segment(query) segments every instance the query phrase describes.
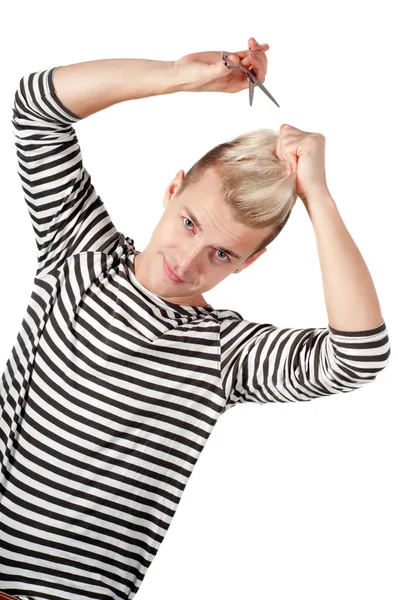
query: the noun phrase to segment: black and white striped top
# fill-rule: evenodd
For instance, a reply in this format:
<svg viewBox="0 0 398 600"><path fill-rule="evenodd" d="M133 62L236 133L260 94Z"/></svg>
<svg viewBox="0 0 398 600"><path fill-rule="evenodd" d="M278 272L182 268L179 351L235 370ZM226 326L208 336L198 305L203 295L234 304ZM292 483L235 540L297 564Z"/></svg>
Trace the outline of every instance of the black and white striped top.
<svg viewBox="0 0 398 600"><path fill-rule="evenodd" d="M390 343L384 321L375 329L353 333L327 328L290 329L244 320L238 312L205 306L182 306L162 300L139 283L132 268L137 251L132 239L117 231L82 162L80 147L72 124L80 119L65 107L55 93L52 76L56 67L22 77L16 92L12 118L20 176L37 243L38 265L31 296L20 330L1 379L0 473L0 589L23 599L124 600L134 598L170 524L192 470L219 417L234 404L302 401L354 390L372 382L389 361Z"/></svg>

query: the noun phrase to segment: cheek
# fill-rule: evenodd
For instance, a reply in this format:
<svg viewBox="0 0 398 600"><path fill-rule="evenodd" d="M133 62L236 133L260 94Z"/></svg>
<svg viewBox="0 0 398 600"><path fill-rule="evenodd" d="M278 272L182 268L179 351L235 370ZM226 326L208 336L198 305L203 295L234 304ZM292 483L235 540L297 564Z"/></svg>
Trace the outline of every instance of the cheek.
<svg viewBox="0 0 398 600"><path fill-rule="evenodd" d="M169 246L178 244L178 235L179 233L175 224L167 219L162 219L157 225L152 235L152 240L160 244Z"/></svg>
<svg viewBox="0 0 398 600"><path fill-rule="evenodd" d="M174 222L166 223L162 230L162 241L169 246L177 246L181 237L181 233L178 229Z"/></svg>

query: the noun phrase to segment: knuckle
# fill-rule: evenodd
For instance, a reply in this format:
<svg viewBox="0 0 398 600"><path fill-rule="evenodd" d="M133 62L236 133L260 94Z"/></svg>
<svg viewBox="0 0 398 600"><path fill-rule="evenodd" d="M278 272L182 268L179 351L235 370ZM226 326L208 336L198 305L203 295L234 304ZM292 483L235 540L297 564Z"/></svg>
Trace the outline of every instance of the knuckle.
<svg viewBox="0 0 398 600"><path fill-rule="evenodd" d="M309 136L309 141L313 147L320 143L324 143L325 139L325 137L323 134L319 133L311 133Z"/></svg>

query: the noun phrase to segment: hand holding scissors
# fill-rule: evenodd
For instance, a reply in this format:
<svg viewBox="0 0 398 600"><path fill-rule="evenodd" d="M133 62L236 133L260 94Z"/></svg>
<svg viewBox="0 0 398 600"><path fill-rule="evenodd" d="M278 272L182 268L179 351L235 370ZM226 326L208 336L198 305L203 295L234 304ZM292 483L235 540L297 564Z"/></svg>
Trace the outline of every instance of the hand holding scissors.
<svg viewBox="0 0 398 600"><path fill-rule="evenodd" d="M253 66L255 67L259 65L260 59L256 57L254 58L254 62L250 68L248 69L242 64L235 62L234 58L236 55L232 54L232 55L225 51L224 51L222 55L222 60L224 65L230 69L238 68L245 72L249 81L249 100L250 106L252 106L254 93L254 86L257 85L279 108L279 105L273 97L266 88L262 85L261 81L254 76L254 71ZM253 48L249 46L249 50L257 51L262 49L261 45L257 43L255 39L251 37Z"/></svg>
<svg viewBox="0 0 398 600"><path fill-rule="evenodd" d="M230 53L226 52L212 51L189 54L173 63L177 81L177 91L197 91L235 93L249 87L249 94L250 106L252 103L255 84L279 106L262 84L265 78L267 70L267 59L266 52L269 48L268 44L258 44L254 38L249 38L250 49ZM225 58L229 53L229 59Z"/></svg>

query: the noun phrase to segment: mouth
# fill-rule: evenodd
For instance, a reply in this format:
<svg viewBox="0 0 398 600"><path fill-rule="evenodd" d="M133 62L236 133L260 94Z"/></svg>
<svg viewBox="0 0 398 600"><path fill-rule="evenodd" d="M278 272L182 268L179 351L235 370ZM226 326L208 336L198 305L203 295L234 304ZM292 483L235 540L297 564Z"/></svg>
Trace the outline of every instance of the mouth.
<svg viewBox="0 0 398 600"><path fill-rule="evenodd" d="M164 256L164 265L163 263L165 273L169 279L175 283L183 283L184 281L176 275L176 274L167 262Z"/></svg>

